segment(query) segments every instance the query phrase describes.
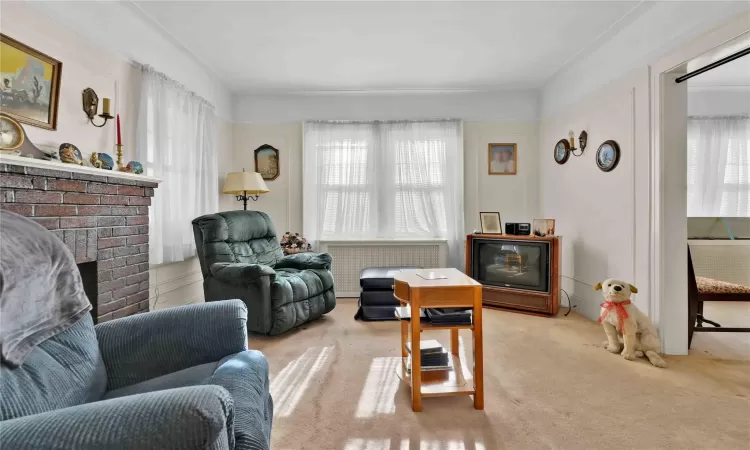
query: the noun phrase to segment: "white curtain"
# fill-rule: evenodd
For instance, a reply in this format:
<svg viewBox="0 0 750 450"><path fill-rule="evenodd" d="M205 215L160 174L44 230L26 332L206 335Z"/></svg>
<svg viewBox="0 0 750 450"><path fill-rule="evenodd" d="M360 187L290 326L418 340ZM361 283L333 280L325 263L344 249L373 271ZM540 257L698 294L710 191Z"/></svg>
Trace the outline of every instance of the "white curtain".
<svg viewBox="0 0 750 450"><path fill-rule="evenodd" d="M306 237L314 242L320 239L440 238L448 241L449 248L448 261L450 266L463 268L463 146L462 125L460 121L347 122L309 122L305 124L303 168L303 230Z"/></svg>
<svg viewBox="0 0 750 450"><path fill-rule="evenodd" d="M137 159L143 163L146 175L158 177L164 180L155 191L150 213L150 263L154 264L181 261L196 254L191 222L197 216L218 211L218 175L215 142L216 127L213 106L173 80L149 67L143 67L141 94L137 128Z"/></svg>
<svg viewBox="0 0 750 450"><path fill-rule="evenodd" d="M750 217L750 119L746 117L690 117L688 123L688 217Z"/></svg>

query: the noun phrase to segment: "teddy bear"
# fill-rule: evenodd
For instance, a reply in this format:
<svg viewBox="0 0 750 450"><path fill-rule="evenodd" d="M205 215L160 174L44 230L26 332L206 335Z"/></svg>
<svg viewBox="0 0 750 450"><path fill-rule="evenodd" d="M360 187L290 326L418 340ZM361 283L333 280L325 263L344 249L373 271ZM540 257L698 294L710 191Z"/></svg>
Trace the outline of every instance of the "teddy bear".
<svg viewBox="0 0 750 450"><path fill-rule="evenodd" d="M624 359L631 360L645 355L655 367L666 368L666 363L660 355L661 347L659 335L656 329L647 316L636 307L631 301L631 294L639 292L636 287L623 281L615 279L608 279L595 285L594 290L601 290L606 301L601 304L601 310L598 322L601 322L608 339L602 344L610 353L620 353Z"/></svg>

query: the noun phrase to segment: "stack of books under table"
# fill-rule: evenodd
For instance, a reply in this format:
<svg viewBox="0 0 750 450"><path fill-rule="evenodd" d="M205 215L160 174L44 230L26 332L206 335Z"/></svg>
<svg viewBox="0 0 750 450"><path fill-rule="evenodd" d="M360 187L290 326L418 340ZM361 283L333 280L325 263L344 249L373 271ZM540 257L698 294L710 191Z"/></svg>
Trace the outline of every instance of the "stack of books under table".
<svg viewBox="0 0 750 450"><path fill-rule="evenodd" d="M421 372L434 371L440 371L452 369L452 362L448 352L437 340L422 340L420 343L421 367ZM407 363L407 373L411 373L411 356L412 352L411 343L407 343L406 347L409 354L409 359Z"/></svg>

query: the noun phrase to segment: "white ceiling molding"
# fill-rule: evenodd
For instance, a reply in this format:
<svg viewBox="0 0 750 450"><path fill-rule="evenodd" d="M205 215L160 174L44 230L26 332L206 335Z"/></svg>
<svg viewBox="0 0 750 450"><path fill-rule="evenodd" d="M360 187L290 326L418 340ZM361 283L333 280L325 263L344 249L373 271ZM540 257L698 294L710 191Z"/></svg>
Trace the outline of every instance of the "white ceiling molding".
<svg viewBox="0 0 750 450"><path fill-rule="evenodd" d="M523 91L473 92L406 92L388 93L376 92L352 93L305 93L294 95L272 95L264 94L242 95L234 97L233 119L236 123L269 124L293 123L308 120L377 120L455 118L473 122L522 122L537 121L539 116L539 96L536 90Z"/></svg>
<svg viewBox="0 0 750 450"><path fill-rule="evenodd" d="M217 72L210 66L206 64L165 28L154 18L141 8L137 3L132 0L120 0L123 6L128 8L136 14L146 24L158 32L168 41L187 56L193 60L196 64L202 67L205 71L214 75L218 79L222 79Z"/></svg>
<svg viewBox="0 0 750 450"><path fill-rule="evenodd" d="M586 54L644 9L640 1L620 2L546 2L542 8L537 2L282 2L159 2L137 1L137 5L155 22L199 59L214 69L234 92L269 94L286 94L303 91L375 91L470 90L491 91L513 89L537 89L577 55Z"/></svg>

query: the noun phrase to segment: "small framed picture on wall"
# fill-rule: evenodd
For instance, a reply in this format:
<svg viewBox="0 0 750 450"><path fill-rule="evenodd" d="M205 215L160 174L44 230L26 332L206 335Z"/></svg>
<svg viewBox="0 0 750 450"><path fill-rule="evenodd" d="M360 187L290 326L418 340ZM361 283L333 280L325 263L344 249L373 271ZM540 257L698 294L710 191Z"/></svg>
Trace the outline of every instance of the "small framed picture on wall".
<svg viewBox="0 0 750 450"><path fill-rule="evenodd" d="M488 174L493 175L515 175L517 172L517 144L513 143L490 143L488 146Z"/></svg>
<svg viewBox="0 0 750 450"><path fill-rule="evenodd" d="M481 232L484 234L502 234L502 227L501 220L499 212L480 212L480 216Z"/></svg>

